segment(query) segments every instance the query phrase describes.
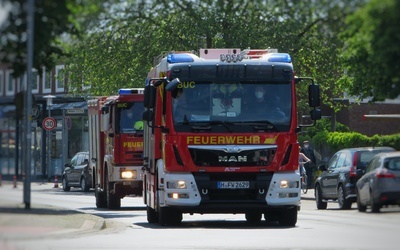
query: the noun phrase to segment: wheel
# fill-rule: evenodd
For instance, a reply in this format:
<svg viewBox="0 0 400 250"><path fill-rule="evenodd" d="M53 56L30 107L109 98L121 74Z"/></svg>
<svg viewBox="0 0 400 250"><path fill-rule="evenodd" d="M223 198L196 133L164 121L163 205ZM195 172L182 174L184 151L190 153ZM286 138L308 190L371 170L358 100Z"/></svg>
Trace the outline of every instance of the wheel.
<svg viewBox="0 0 400 250"><path fill-rule="evenodd" d="M319 185L316 185L315 190L315 197L317 209L326 209L327 207L327 202L324 202L323 200L322 193L321 189Z"/></svg>
<svg viewBox="0 0 400 250"><path fill-rule="evenodd" d="M297 207L292 207L294 208L291 208L282 212L279 217L279 224L282 226L293 227L296 225L297 221Z"/></svg>
<svg viewBox="0 0 400 250"><path fill-rule="evenodd" d="M352 202L347 199L346 200L346 195L345 190L343 186L344 185L340 185L338 189L338 199L339 209L343 209L342 210L346 209L350 209L351 207Z"/></svg>
<svg viewBox="0 0 400 250"><path fill-rule="evenodd" d="M147 206L147 221L150 223L157 223L159 219L158 218L158 213L154 210L156 209L154 209L149 206Z"/></svg>
<svg viewBox="0 0 400 250"><path fill-rule="evenodd" d="M182 213L178 211L172 210L171 208L167 207L159 207L159 224L162 226L166 226L175 225L179 224L182 220Z"/></svg>
<svg viewBox="0 0 400 250"><path fill-rule="evenodd" d="M269 213L264 213L264 218L266 222L271 223L271 222L275 222L279 221L279 217L277 213L275 212L267 212Z"/></svg>
<svg viewBox="0 0 400 250"><path fill-rule="evenodd" d="M262 213L258 212L247 212L246 214L245 212L245 217L248 223L257 223L261 221L262 217Z"/></svg>
<svg viewBox="0 0 400 250"><path fill-rule="evenodd" d="M113 187L113 183L110 183L108 177L108 175L106 175L106 192L105 190L106 195L107 207L109 209L119 209L121 206L121 201L119 197L115 194L111 193L111 191Z"/></svg>
<svg viewBox="0 0 400 250"><path fill-rule="evenodd" d="M365 212L367 208L367 206L363 205L361 202L359 193L357 190L357 207L359 212Z"/></svg>
<svg viewBox="0 0 400 250"><path fill-rule="evenodd" d="M374 199L372 195L372 192L370 192L371 206L371 212L375 213L379 213L380 211L381 206L378 202L374 201Z"/></svg>
<svg viewBox="0 0 400 250"><path fill-rule="evenodd" d="M64 191L70 191L70 188L72 187L68 186L67 177L64 176L62 180L63 190Z"/></svg>
<svg viewBox="0 0 400 250"><path fill-rule="evenodd" d="M98 208L107 208L107 203L106 196L104 192L105 191L101 191L100 188L96 186L95 189L96 206Z"/></svg>
<svg viewBox="0 0 400 250"><path fill-rule="evenodd" d="M308 191L308 186L307 182L308 184L308 179L307 175L303 175L301 185L302 190L305 195Z"/></svg>
<svg viewBox="0 0 400 250"><path fill-rule="evenodd" d="M80 181L82 191L85 192L89 191L89 186L87 184L86 180L82 175L81 179L81 183Z"/></svg>

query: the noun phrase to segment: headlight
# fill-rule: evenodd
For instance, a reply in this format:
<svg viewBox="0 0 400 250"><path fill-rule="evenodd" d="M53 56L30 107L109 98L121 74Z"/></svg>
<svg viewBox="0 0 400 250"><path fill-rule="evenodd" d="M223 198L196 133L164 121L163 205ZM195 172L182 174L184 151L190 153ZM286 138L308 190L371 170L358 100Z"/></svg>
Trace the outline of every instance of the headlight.
<svg viewBox="0 0 400 250"><path fill-rule="evenodd" d="M124 179L136 179L136 171L122 171L120 174L121 178Z"/></svg>
<svg viewBox="0 0 400 250"><path fill-rule="evenodd" d="M186 186L186 182L182 180L178 181L167 181L167 188L170 189L184 189L188 188Z"/></svg>
<svg viewBox="0 0 400 250"><path fill-rule="evenodd" d="M280 183L280 188L298 188L299 186L299 182L297 181L291 181L285 180L281 180Z"/></svg>

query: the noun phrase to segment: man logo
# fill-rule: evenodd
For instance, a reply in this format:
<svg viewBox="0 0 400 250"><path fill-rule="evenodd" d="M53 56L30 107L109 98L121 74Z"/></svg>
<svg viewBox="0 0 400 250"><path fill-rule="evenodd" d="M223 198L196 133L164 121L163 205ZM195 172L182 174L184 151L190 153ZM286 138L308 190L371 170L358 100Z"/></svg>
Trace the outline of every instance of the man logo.
<svg viewBox="0 0 400 250"><path fill-rule="evenodd" d="M218 158L218 162L247 162L247 156L219 156Z"/></svg>

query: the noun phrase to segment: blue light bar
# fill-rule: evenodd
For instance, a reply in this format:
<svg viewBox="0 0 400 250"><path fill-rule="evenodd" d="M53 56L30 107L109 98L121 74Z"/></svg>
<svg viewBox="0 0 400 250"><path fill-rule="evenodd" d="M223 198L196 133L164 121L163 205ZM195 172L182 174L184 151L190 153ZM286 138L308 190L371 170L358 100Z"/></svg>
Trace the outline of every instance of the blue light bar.
<svg viewBox="0 0 400 250"><path fill-rule="evenodd" d="M167 62L169 63L173 63L190 62L194 62L194 60L190 55L186 54L169 54L167 57Z"/></svg>
<svg viewBox="0 0 400 250"><path fill-rule="evenodd" d="M136 94L140 94L144 93L144 88L134 88L130 89L119 89L118 94L121 95Z"/></svg>
<svg viewBox="0 0 400 250"><path fill-rule="evenodd" d="M268 61L271 62L277 62L290 63L292 62L291 57L289 54L285 53L272 53L274 54L270 54L269 58L268 56Z"/></svg>

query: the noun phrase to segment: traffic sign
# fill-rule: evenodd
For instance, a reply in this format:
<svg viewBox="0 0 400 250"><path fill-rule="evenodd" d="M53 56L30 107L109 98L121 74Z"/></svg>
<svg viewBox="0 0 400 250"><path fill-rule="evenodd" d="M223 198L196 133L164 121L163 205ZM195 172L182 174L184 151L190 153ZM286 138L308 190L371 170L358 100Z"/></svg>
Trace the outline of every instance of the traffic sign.
<svg viewBox="0 0 400 250"><path fill-rule="evenodd" d="M55 119L51 117L47 117L43 119L42 125L44 129L49 131L50 130L54 129L57 125L57 123Z"/></svg>

